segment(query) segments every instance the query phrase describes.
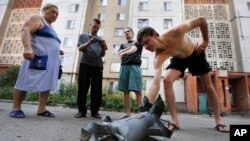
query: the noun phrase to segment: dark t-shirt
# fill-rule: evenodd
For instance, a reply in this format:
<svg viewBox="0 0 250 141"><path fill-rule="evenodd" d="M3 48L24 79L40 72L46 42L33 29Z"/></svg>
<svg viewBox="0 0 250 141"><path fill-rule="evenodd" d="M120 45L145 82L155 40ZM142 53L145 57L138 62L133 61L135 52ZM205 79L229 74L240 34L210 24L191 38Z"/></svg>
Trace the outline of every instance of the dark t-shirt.
<svg viewBox="0 0 250 141"><path fill-rule="evenodd" d="M98 67L103 68L103 65L101 53L101 47L99 42L97 41L96 41L92 43L83 51L81 52L83 52L80 63L86 64L89 65ZM78 45L79 46L84 43L88 42L92 37L88 33L84 33L79 36ZM98 38L100 38L99 36Z"/></svg>
<svg viewBox="0 0 250 141"><path fill-rule="evenodd" d="M131 41L132 42L128 42L121 45L119 50L125 49L126 48L130 48L134 45L138 48L136 52L129 54L125 56L121 59L121 65L141 65L141 56L143 47L142 44L141 44L137 42Z"/></svg>

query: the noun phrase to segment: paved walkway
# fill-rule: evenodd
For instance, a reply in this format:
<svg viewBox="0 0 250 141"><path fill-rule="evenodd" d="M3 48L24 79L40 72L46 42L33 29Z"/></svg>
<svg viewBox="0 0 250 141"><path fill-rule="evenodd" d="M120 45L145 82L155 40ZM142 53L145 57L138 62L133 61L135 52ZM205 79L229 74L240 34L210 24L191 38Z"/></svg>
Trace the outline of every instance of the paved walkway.
<svg viewBox="0 0 250 141"><path fill-rule="evenodd" d="M49 118L41 117L36 116L37 105L27 104L23 104L22 108L26 115L26 117L22 119L17 119L9 118L8 115L11 109L12 104L8 102L0 102L0 141L79 141L81 128L92 122L101 123L101 120L92 118L90 117L90 113L87 114L87 118L82 118L80 119L74 118L74 114L76 114L77 110L68 108L60 107L52 107L48 106L48 109L57 116L53 118ZM172 136L171 141L229 141L229 133L220 133L215 131L214 126L215 126L213 118L206 115L179 114L180 121L181 125L181 130L176 131ZM239 116L233 115L235 116L227 116L223 118L226 124L250 124L250 117L245 117ZM123 113L103 111L99 111L102 116L108 115L111 116L113 120L118 120L123 114ZM163 115L162 118L165 119L169 119L169 115ZM169 141L169 139L159 138L165 141Z"/></svg>

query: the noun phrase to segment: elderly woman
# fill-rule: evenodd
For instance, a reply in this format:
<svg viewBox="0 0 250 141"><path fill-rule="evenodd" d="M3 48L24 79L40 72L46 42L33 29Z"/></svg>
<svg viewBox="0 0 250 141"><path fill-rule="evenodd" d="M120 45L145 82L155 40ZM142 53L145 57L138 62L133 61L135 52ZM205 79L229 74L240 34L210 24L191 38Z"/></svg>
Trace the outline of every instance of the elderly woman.
<svg viewBox="0 0 250 141"><path fill-rule="evenodd" d="M46 105L49 94L51 90L55 90L57 87L59 68L60 58L60 41L52 27L51 24L57 20L58 14L58 7L53 4L46 4L42 9L42 16L38 15L31 16L24 24L21 32L21 36L24 49L23 55L25 59L22 64L20 70L14 89L13 98L13 106L12 110L9 115L10 117L15 118L21 118L26 117L24 113L21 109L21 104L24 97L27 91L38 92L39 94L39 104L37 112L37 116L54 117L55 115L47 110L46 109Z"/></svg>

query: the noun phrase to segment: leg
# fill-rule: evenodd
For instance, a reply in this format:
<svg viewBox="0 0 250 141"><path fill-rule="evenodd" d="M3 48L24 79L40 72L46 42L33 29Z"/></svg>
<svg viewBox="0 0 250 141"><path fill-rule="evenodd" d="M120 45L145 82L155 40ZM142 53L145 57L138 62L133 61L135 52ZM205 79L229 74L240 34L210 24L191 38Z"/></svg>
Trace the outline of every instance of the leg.
<svg viewBox="0 0 250 141"><path fill-rule="evenodd" d="M77 102L78 110L80 115L78 116L76 114L76 117L82 116L83 115L84 116L87 112L86 102L87 98L87 94L89 89L90 83L90 76L88 72L89 72L88 69L89 66L81 63L80 65L78 81L78 89Z"/></svg>
<svg viewBox="0 0 250 141"><path fill-rule="evenodd" d="M204 87L207 92L211 103L213 108L214 114L216 125L221 125L222 122L220 114L220 107L219 102L218 100L216 91L212 83L210 74L209 73L205 73L207 74L200 75L201 80ZM226 127L219 126L218 128L220 128L220 131L225 132L226 132L230 130Z"/></svg>
<svg viewBox="0 0 250 141"><path fill-rule="evenodd" d="M46 106L48 98L50 91L45 91L47 92L41 92L39 95L39 102L38 109L37 113L41 113L46 111Z"/></svg>
<svg viewBox="0 0 250 141"><path fill-rule="evenodd" d="M131 65L129 68L129 74L128 78L129 76L128 83L128 89L135 92L136 96L136 99L140 109L141 108L143 107L142 94L142 74L140 66L136 65Z"/></svg>
<svg viewBox="0 0 250 141"><path fill-rule="evenodd" d="M131 115L130 110L131 106L130 108L130 92L126 90L125 92L124 90L124 103L125 111L126 115L124 116L130 116Z"/></svg>
<svg viewBox="0 0 250 141"><path fill-rule="evenodd" d="M100 107L101 107L102 101L102 84L103 72L103 68L95 67L91 66L91 73L90 71L91 79L91 93L90 91L91 101L90 105L92 116L97 118L101 118L98 112Z"/></svg>
<svg viewBox="0 0 250 141"><path fill-rule="evenodd" d="M143 98L142 93L141 91L138 91L134 93L136 94L136 99L139 106L139 108L143 106L142 96Z"/></svg>
<svg viewBox="0 0 250 141"><path fill-rule="evenodd" d="M26 91L22 91L17 89L14 89L13 96L13 106L12 111L19 110L21 109L21 104L23 99L27 92Z"/></svg>
<svg viewBox="0 0 250 141"><path fill-rule="evenodd" d="M39 95L39 103L38 107L37 116L52 117L56 116L55 115L47 110L46 111L46 106L48 98L50 91L44 91L46 92L41 92Z"/></svg>
<svg viewBox="0 0 250 141"><path fill-rule="evenodd" d="M166 102L170 111L171 117L172 119L171 123L175 124L178 128L179 126L178 118L177 116L176 105L175 96L173 88L173 84L176 79L181 75L181 72L177 70L173 69L168 69L168 71L167 71L163 81L164 81L164 89L166 100ZM172 126L168 128L171 130L173 130L174 127Z"/></svg>

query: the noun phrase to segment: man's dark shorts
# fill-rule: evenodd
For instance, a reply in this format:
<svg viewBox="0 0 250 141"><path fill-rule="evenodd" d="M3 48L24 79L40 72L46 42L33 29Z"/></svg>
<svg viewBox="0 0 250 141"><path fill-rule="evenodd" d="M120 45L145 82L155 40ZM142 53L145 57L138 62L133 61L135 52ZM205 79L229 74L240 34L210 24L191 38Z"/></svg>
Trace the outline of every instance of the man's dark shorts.
<svg viewBox="0 0 250 141"><path fill-rule="evenodd" d="M184 59L172 58L170 63L166 69L175 69L181 71L182 73L180 77L182 77L184 76L184 72L188 67L189 71L193 76L198 75L204 74L210 72L212 70L209 64L206 59L205 52L203 52L199 54L195 53L197 52L195 50L190 56Z"/></svg>

